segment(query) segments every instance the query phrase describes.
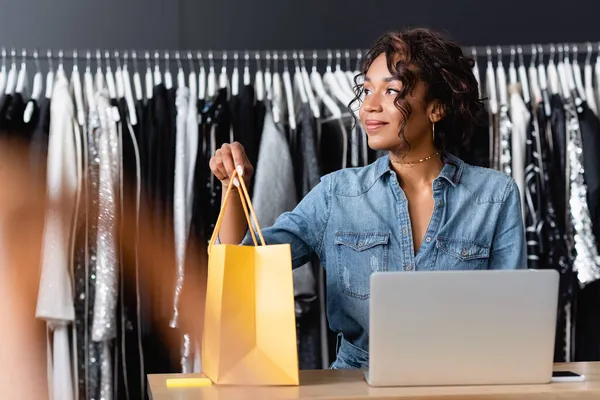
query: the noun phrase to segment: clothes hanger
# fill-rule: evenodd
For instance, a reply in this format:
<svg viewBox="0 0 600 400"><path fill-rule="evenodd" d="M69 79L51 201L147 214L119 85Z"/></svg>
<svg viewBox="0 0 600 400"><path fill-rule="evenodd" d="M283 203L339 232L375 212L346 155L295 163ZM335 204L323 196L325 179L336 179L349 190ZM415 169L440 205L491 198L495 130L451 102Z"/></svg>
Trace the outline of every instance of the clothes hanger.
<svg viewBox="0 0 600 400"><path fill-rule="evenodd" d="M263 101L265 96L265 87L264 76L261 65L259 52L256 52L255 57L257 69L255 75L255 89L256 97L258 101Z"/></svg>
<svg viewBox="0 0 600 400"><path fill-rule="evenodd" d="M560 85L559 88L559 92L563 97L565 99L570 99L571 95L570 87L570 80L572 77L570 79L566 67L566 57L568 57L564 55L564 49L562 45L558 45L558 61L557 65L558 75Z"/></svg>
<svg viewBox="0 0 600 400"><path fill-rule="evenodd" d="M550 100L548 94L548 79L546 74L546 70L544 58L544 52L543 48L540 44L537 48L537 52L539 56L538 66L538 73L539 83L542 93L542 97L544 100L544 107L546 116L549 117L551 116L551 109Z"/></svg>
<svg viewBox="0 0 600 400"><path fill-rule="evenodd" d="M6 66L6 57L7 55L6 48L3 47L1 51L2 60L2 64L0 67L0 96L4 95L6 86L7 75Z"/></svg>
<svg viewBox="0 0 600 400"><path fill-rule="evenodd" d="M7 81L6 86L6 93L11 95L15 93L17 77L16 54L16 50L13 48L11 51L11 67L8 73Z"/></svg>
<svg viewBox="0 0 600 400"><path fill-rule="evenodd" d="M95 81L96 91L100 92L104 90L104 75L102 69L102 65L101 54L100 50L96 50L96 58L97 68L95 76Z"/></svg>
<svg viewBox="0 0 600 400"><path fill-rule="evenodd" d="M275 123L277 124L281 121L282 117L282 111L285 106L283 103L283 91L282 87L281 76L278 71L278 53L274 51L273 58L274 71L272 76L273 80L272 84L273 86L272 97L273 95L272 104L273 118Z"/></svg>
<svg viewBox="0 0 600 400"><path fill-rule="evenodd" d="M486 79L486 86L487 92L489 99L489 107L492 114L498 114L498 101L496 79L493 63L491 48L487 46L486 52L487 56Z"/></svg>
<svg viewBox="0 0 600 400"><path fill-rule="evenodd" d="M22 60L20 69L18 75L16 87L15 89L16 93L20 93L24 96L28 93L25 93L27 86L28 81L27 66L27 51L23 49L22 54Z"/></svg>
<svg viewBox="0 0 600 400"><path fill-rule="evenodd" d="M339 86L346 94L350 99L354 97L351 87L348 82L348 79L346 75L342 70L341 65L341 51L336 49L336 66L334 74L339 85Z"/></svg>
<svg viewBox="0 0 600 400"><path fill-rule="evenodd" d="M294 70L295 68L294 75L294 84L300 96L301 102L303 104L309 103L308 93L311 89L306 87L303 80L297 51L294 51L293 54Z"/></svg>
<svg viewBox="0 0 600 400"><path fill-rule="evenodd" d="M166 50L164 54L165 62L165 86L167 90L172 89L173 87L173 80L172 75L170 69L170 53Z"/></svg>
<svg viewBox="0 0 600 400"><path fill-rule="evenodd" d="M96 110L95 96L94 79L91 69L91 52L88 50L86 53L86 68L84 74L84 93L87 104L88 110Z"/></svg>
<svg viewBox="0 0 600 400"><path fill-rule="evenodd" d="M294 96L294 92L292 84L291 77L289 70L288 57L287 52L283 52L283 62L284 70L282 74L284 89L285 87L285 93L287 108L289 125L291 130L295 131L297 127L296 120L295 111Z"/></svg>
<svg viewBox="0 0 600 400"><path fill-rule="evenodd" d="M267 100L272 100L272 75L270 65L271 60L271 56L270 52L266 52L266 66L264 75L265 85Z"/></svg>
<svg viewBox="0 0 600 400"><path fill-rule="evenodd" d="M138 67L138 58L137 53L134 49L132 52L132 57L134 69L133 80L133 84L135 93L135 97L136 101L143 101L143 91L142 87L141 78ZM133 126L134 125L132 121Z"/></svg>
<svg viewBox="0 0 600 400"><path fill-rule="evenodd" d="M185 73L182 65L180 52L176 51L175 57L178 69L177 76L177 78L178 88L182 88L186 87L185 77Z"/></svg>
<svg viewBox="0 0 600 400"><path fill-rule="evenodd" d="M348 79L346 74L344 72L341 67L341 60L342 56L340 50L336 50L336 67L334 72L334 76L335 76L341 90L345 93L347 98L349 99L347 104L349 104L354 95L352 88L352 85L348 83Z"/></svg>
<svg viewBox="0 0 600 400"><path fill-rule="evenodd" d="M472 70L475 77L478 85L478 89L479 97L481 97L481 84L480 73L477 60L477 52L475 47L474 46L471 50L472 57L474 61L474 65Z"/></svg>
<svg viewBox="0 0 600 400"><path fill-rule="evenodd" d="M34 76L32 92L31 99L38 102L42 92L43 86L43 80L39 62L39 53L35 49L33 55L36 68L36 72ZM26 107L24 111L23 120L25 123L29 123L33 114L34 108L33 102L28 102Z"/></svg>
<svg viewBox="0 0 600 400"><path fill-rule="evenodd" d="M85 126L85 113L84 108L83 93L80 74L78 64L78 52L74 50L73 55L73 67L71 75L71 83L73 91L73 95L75 102L77 123L81 126Z"/></svg>
<svg viewBox="0 0 600 400"><path fill-rule="evenodd" d="M155 51L154 55L155 61L154 74L154 84L157 86L162 84L163 83L163 79L159 64L159 52Z"/></svg>
<svg viewBox="0 0 600 400"><path fill-rule="evenodd" d="M496 75L498 91L499 106L508 105L508 96L506 74L502 60L502 50L499 45L497 48L497 60Z"/></svg>
<svg viewBox="0 0 600 400"><path fill-rule="evenodd" d="M332 70L332 61L333 57L331 51L328 51L327 58L327 65L325 74L323 76L323 81L325 86L328 90L340 103L345 105L349 104L350 100L347 94L340 86Z"/></svg>
<svg viewBox="0 0 600 400"><path fill-rule="evenodd" d="M239 66L238 64L239 56L238 52L234 52L234 66L232 74L231 85L232 95L236 97L239 93Z"/></svg>
<svg viewBox="0 0 600 400"><path fill-rule="evenodd" d="M244 57L244 66L243 81L243 85L246 86L252 85L251 84L250 68L249 63L250 56L248 52L249 51L246 51Z"/></svg>
<svg viewBox="0 0 600 400"><path fill-rule="evenodd" d="M360 74L361 68L362 59L363 57L362 50L358 49L357 51L357 55L354 73L355 76Z"/></svg>
<svg viewBox="0 0 600 400"><path fill-rule="evenodd" d="M188 83L190 91L190 104L194 101L194 108L197 108L195 103L198 98L198 81L193 60L193 56L191 51L188 51L187 55L189 66L189 70Z"/></svg>
<svg viewBox="0 0 600 400"><path fill-rule="evenodd" d="M598 113L596 98L594 89L593 78L593 69L591 64L592 48L592 44L588 42L587 45L587 50L586 57L584 65L584 79L585 83L584 88L588 105L597 117Z"/></svg>
<svg viewBox="0 0 600 400"><path fill-rule="evenodd" d="M125 93L123 81L122 68L120 60L120 53L116 50L113 56L116 64L116 67L114 75L115 79L117 96L118 99L124 99Z"/></svg>
<svg viewBox="0 0 600 400"><path fill-rule="evenodd" d="M32 92L32 99L39 101L42 93L43 87L43 78L40 66L39 57L39 53L37 49L33 53L34 58L34 62L36 69L36 73L34 76Z"/></svg>
<svg viewBox="0 0 600 400"><path fill-rule="evenodd" d="M342 117L342 113L341 110L334 100L327 94L321 75L317 70L317 60L318 56L316 50L313 54L313 62L311 74L311 82L315 92L333 117L337 119Z"/></svg>
<svg viewBox="0 0 600 400"><path fill-rule="evenodd" d="M509 77L509 82L512 86L513 85L518 83L517 72L515 65L515 62L516 50L514 46L511 46L510 50L509 69L508 67Z"/></svg>
<svg viewBox="0 0 600 400"><path fill-rule="evenodd" d="M52 95L53 88L54 82L54 72L52 58L52 51L48 49L47 53L48 63L48 71L46 77L46 85L45 98L50 99Z"/></svg>
<svg viewBox="0 0 600 400"><path fill-rule="evenodd" d="M517 46L517 52L519 60L518 75L519 73L519 80L521 84L523 98L526 104L531 102L531 94L530 89L529 80L523 56L523 50L521 46Z"/></svg>
<svg viewBox="0 0 600 400"><path fill-rule="evenodd" d="M350 88L354 95L354 85L355 87L354 79L355 75L351 67L350 51L349 50L345 50L344 57L345 57L346 65L345 72Z"/></svg>
<svg viewBox="0 0 600 400"><path fill-rule="evenodd" d="M217 84L216 79L216 75L213 58L213 54L211 50L208 55L209 61L209 71L207 83L207 94L209 98L213 98L215 96L216 92L216 88Z"/></svg>
<svg viewBox="0 0 600 400"><path fill-rule="evenodd" d="M205 67L201 52L197 52L197 56L199 64L198 85L198 99L203 101L206 97L207 85L207 80Z"/></svg>
<svg viewBox="0 0 600 400"><path fill-rule="evenodd" d="M131 82L128 65L128 52L126 51L123 55L122 78L123 81L124 95L128 110L129 120L130 124L133 126L137 125L137 112L136 112ZM117 59L118 61L118 53L116 53ZM137 73L137 67L134 67L136 71Z"/></svg>
<svg viewBox="0 0 600 400"><path fill-rule="evenodd" d="M580 65L578 61L578 48L575 44L572 49L572 55L573 59L572 63L568 63L572 72L576 89L580 97L583 101L587 100L586 92L582 78L582 73Z"/></svg>
<svg viewBox="0 0 600 400"><path fill-rule="evenodd" d="M108 88L109 95L111 99L117 99L118 97L116 86L115 78L112 70L111 63L110 55L108 51L105 52L106 68L106 80Z"/></svg>
<svg viewBox="0 0 600 400"><path fill-rule="evenodd" d="M559 93L559 85L560 85L559 81L558 70L554 58L556 54L556 48L554 44L550 44L550 56L547 68L548 88L550 90L550 94L554 95Z"/></svg>
<svg viewBox="0 0 600 400"><path fill-rule="evenodd" d="M308 72L306 66L305 61L305 57L304 52L300 52L299 56L300 60L301 68L301 75L307 95L309 102L314 118L320 118L320 108L315 97Z"/></svg>
<svg viewBox="0 0 600 400"><path fill-rule="evenodd" d="M147 67L145 75L145 79L146 99L149 99L148 100L153 98L154 79L154 75L151 66L150 56L149 52L145 52L146 67ZM159 75L159 80L160 78L160 73Z"/></svg>
<svg viewBox="0 0 600 400"><path fill-rule="evenodd" d="M228 56L226 51L224 51L223 54L221 71L219 77L219 87L220 89L224 89L228 88L229 84L229 81L227 73L227 64Z"/></svg>

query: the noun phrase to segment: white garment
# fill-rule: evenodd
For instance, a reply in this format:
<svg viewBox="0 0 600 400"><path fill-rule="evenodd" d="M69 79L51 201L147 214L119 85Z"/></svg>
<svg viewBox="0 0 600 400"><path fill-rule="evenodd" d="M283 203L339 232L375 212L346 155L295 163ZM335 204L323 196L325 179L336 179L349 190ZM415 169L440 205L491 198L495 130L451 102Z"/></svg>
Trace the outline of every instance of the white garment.
<svg viewBox="0 0 600 400"><path fill-rule="evenodd" d="M524 197L525 191L525 172L526 150L527 133L531 117L530 113L525 104L521 96L521 89L520 84L509 85L510 99L510 115L512 123L511 154L512 152L512 176L516 183L519 189L521 200L523 219L525 216L525 201Z"/></svg>
<svg viewBox="0 0 600 400"><path fill-rule="evenodd" d="M187 241L187 229L189 225L187 222L187 192L188 174L189 172L186 146L187 138L186 126L188 114L189 90L185 87L177 88L176 105L177 110L176 123L175 175L174 182L174 229L177 271L176 276L176 281L173 304L173 315L169 326L176 328L178 325L178 318L179 314L178 307L180 297L183 285L185 266L185 253Z"/></svg>
<svg viewBox="0 0 600 400"><path fill-rule="evenodd" d="M52 368L49 384L52 400L72 400L74 395L73 391L72 370L67 326L74 320L73 291L70 274L72 259L72 221L78 184L76 146L74 127L74 108L69 92L69 83L63 70L58 70L52 95L47 163L47 201L41 263L41 274L36 313L36 317L46 320L48 331L54 330L53 346L49 344L48 352L49 364Z"/></svg>
<svg viewBox="0 0 600 400"><path fill-rule="evenodd" d="M190 88L188 110L186 126L186 143L185 147L187 151L186 155L187 159L188 170L186 191L187 195L186 202L186 232L189 232L191 223L193 207L194 191L194 181L197 156L199 142L198 123L198 109L196 100L198 93L196 76L193 71L190 75Z"/></svg>

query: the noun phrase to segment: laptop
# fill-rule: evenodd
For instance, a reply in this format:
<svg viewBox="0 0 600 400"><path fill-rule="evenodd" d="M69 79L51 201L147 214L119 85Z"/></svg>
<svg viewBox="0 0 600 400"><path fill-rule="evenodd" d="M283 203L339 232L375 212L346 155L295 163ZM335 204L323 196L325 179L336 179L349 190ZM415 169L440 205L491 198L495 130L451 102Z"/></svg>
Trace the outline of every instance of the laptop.
<svg viewBox="0 0 600 400"><path fill-rule="evenodd" d="M369 369L365 374L368 384L374 386L496 385L501 384L548 384L552 379L557 310L559 274L554 270L490 270L464 271L376 272L371 275Z"/></svg>

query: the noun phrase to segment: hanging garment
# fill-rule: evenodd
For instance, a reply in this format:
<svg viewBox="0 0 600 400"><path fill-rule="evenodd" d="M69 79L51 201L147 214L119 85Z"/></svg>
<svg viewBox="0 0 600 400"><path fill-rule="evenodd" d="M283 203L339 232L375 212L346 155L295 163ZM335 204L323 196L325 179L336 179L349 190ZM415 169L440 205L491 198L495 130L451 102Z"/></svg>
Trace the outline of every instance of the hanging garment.
<svg viewBox="0 0 600 400"><path fill-rule="evenodd" d="M53 332L53 344L48 343L49 390L52 399L70 400L74 398L69 338L69 325L74 319L73 290L70 275L72 257L71 228L72 214L76 207L76 196L78 184L76 146L73 127L74 111L69 92L69 83L64 73L58 73L53 91L49 140L47 176L47 208L44 231L41 266L41 274L36 313L36 317L46 320L48 337Z"/></svg>
<svg viewBox="0 0 600 400"><path fill-rule="evenodd" d="M226 89L220 89L217 96L214 100L208 113L208 119L206 127L208 131L206 135L208 144L206 148L206 159L209 160L222 145L230 142L231 116L230 109L227 98L228 94ZM220 183L209 170L206 175L208 180L207 193L207 216L206 220L207 226L206 231L209 237L213 230L220 211L221 197L222 188Z"/></svg>
<svg viewBox="0 0 600 400"><path fill-rule="evenodd" d="M540 266L544 268L555 269L560 273L559 290L554 356L554 362L564 362L570 359L571 333L570 311L574 300L574 291L576 279L572 266L572 256L568 249L566 232L559 223L556 204L564 201L564 193L560 188L561 182L554 178L556 174L553 154L551 150L551 140L553 136L551 122L545 111L546 105L542 101L538 106L536 114L540 132L539 136L541 148L543 178L542 183L544 190L543 196L544 200L542 209L543 215L541 258Z"/></svg>
<svg viewBox="0 0 600 400"><path fill-rule="evenodd" d="M98 139L99 174L98 193L98 211L96 255L96 292L94 303L91 340L100 343L100 396L105 399L112 399L114 391L113 371L111 351L111 341L116 338L117 328L117 302L119 294L119 258L117 237L120 170L120 159L119 136L113 107L104 93L100 92L95 95L98 112L99 126L95 133Z"/></svg>
<svg viewBox="0 0 600 400"><path fill-rule="evenodd" d="M246 155L253 166L257 165L259 150L259 139L260 135L258 131L258 126L257 119L260 118L257 111L258 105L255 105L255 91L253 86L247 85L242 88L238 97L237 118L236 116L237 128L234 124L234 135L237 141L239 141L245 149ZM254 176L250 183L250 195L253 195L254 186L253 188Z"/></svg>
<svg viewBox="0 0 600 400"><path fill-rule="evenodd" d="M90 109L87 133L88 157L87 176L84 182L84 197L87 197L87 239L86 248L78 248L76 255L75 271L74 275L76 294L75 298L78 354L84 353L83 357L77 359L85 362L78 364L79 389L79 399L85 399L100 398L101 362L101 344L91 340L96 292L96 279L97 263L99 175L100 168L99 147L97 132L100 123L97 109Z"/></svg>
<svg viewBox="0 0 600 400"><path fill-rule="evenodd" d="M600 306L600 281L592 281L578 291L575 313L576 341L574 361L600 361L600 316L597 311ZM587 189L587 198L596 245L598 248L598 238L600 233L599 206L598 155L598 150L600 134L600 125L596 116L584 101L577 109L579 117L582 141L584 176Z"/></svg>
<svg viewBox="0 0 600 400"><path fill-rule="evenodd" d="M530 126L531 116L522 98L520 84L515 85L509 85L510 118L512 124L510 150L512 169L511 167L512 176L519 188L521 199L523 217L525 217L525 209L526 205L525 198L525 170L527 133Z"/></svg>
<svg viewBox="0 0 600 400"><path fill-rule="evenodd" d="M50 127L50 104L51 100L44 97L40 100L39 107L39 114L36 126L32 134L29 151L30 165L32 172L37 176L44 176L48 146L48 139Z"/></svg>
<svg viewBox="0 0 600 400"><path fill-rule="evenodd" d="M301 187L302 191L302 197L306 196L320 181L321 174L318 156L317 145L317 138L316 131L317 121L313 118L311 109L309 105L305 103L302 107L300 114L298 136L300 140L299 151L302 156L303 163L301 168L302 172L302 183Z"/></svg>
<svg viewBox="0 0 600 400"><path fill-rule="evenodd" d="M324 367L322 360L321 325L320 305L318 280L322 279L321 266L318 259L314 257L312 261L298 268L293 271L294 291L296 311L299 365L301 369L320 369ZM301 155L301 163L297 168L301 171L299 183L300 199L307 195L320 181L320 171L318 161L316 145L316 123L309 104L301 105L297 136L299 143L296 153Z"/></svg>
<svg viewBox="0 0 600 400"><path fill-rule="evenodd" d="M22 93L13 93L11 100L7 104L4 114L5 122L6 124L4 129L9 131L13 137L18 138L29 139L28 135L25 134L25 124L23 117L26 105Z"/></svg>
<svg viewBox="0 0 600 400"><path fill-rule="evenodd" d="M512 156L511 152L512 136L512 131L513 127L509 115L509 106L502 103L499 108L499 151L498 149L500 170L506 174L512 177Z"/></svg>
<svg viewBox="0 0 600 400"><path fill-rule="evenodd" d="M122 227L128 233L126 238L120 236L122 242L126 240L133 249L133 254L125 258L123 252L123 243L120 244L121 252L120 264L122 265L120 277L118 313L117 314L118 329L115 353L117 369L115 372L118 377L118 398L132 399L145 398L145 385L144 354L141 337L142 327L141 317L138 310L141 306L140 269L138 253L138 232L140 208L141 185L142 181L141 170L140 150L136 133L137 127L131 126L131 118L125 98L120 98L119 103L119 112L122 117L120 124L122 128L121 133L121 158L122 172L121 197L119 206L120 214L128 217L121 219ZM124 279L123 269L127 267L131 271L135 271L131 279ZM141 117L136 115L139 125Z"/></svg>
<svg viewBox="0 0 600 400"><path fill-rule="evenodd" d="M600 259L593 230L591 217L587 202L588 196L587 188L584 179L585 170L583 162L581 132L577 112L576 100L580 103L580 99L569 98L565 103L565 114L567 121L568 142L567 147L569 167L569 200L571 220L573 225L573 241L575 252L574 268L582 286L600 278Z"/></svg>
<svg viewBox="0 0 600 400"><path fill-rule="evenodd" d="M600 157L597 156L600 154L600 122L596 116L588 106L586 102L583 102L577 106L578 118L581 134L583 156L584 178L587 189L587 202L592 222L592 226L597 245L600 234Z"/></svg>
<svg viewBox="0 0 600 400"><path fill-rule="evenodd" d="M487 124L490 120L490 116L486 108L482 107L480 110L480 114L475 118L482 123L477 124L474 128L472 136L468 145L462 152L456 152L456 155L471 165L491 168L493 167L491 159L493 156L493 152L490 148L493 143L490 146L490 125Z"/></svg>
<svg viewBox="0 0 600 400"><path fill-rule="evenodd" d="M569 219L567 211L568 207L567 196L568 192L567 159L567 124L564 104L560 95L555 94L550 97L551 115L550 119L552 136L551 147L551 152L553 159L552 163L553 169L553 179L557 181L556 186L559 190L560 194L557 198L556 209L560 231L566 233Z"/></svg>
<svg viewBox="0 0 600 400"><path fill-rule="evenodd" d="M274 123L269 107L265 119L258 161L253 202L258 220L265 226L271 226L283 212L293 209L297 203L292 159L285 133L282 128Z"/></svg>
<svg viewBox="0 0 600 400"><path fill-rule="evenodd" d="M321 128L321 136L319 150L319 159L322 170L322 174L327 174L347 167L347 156L348 138L344 123L342 119L334 119L322 123Z"/></svg>
<svg viewBox="0 0 600 400"><path fill-rule="evenodd" d="M174 220L174 231L176 256L176 278L174 292L172 316L170 323L171 328L176 328L178 325L179 311L178 307L184 280L185 252L187 245L188 230L187 211L187 187L189 166L189 162L186 151L187 137L186 127L188 115L189 90L185 87L181 87L177 89L177 96L176 103L177 109L176 146L175 169L173 210ZM189 368L182 364L183 371L192 372Z"/></svg>
<svg viewBox="0 0 600 400"><path fill-rule="evenodd" d="M527 104L528 116L533 117L527 125L525 157L524 191L525 223L527 247L527 252L528 268L532 269L536 269L540 268L540 257L543 244L543 198L543 188L542 184L543 176L542 156L539 130L537 117L532 111L531 105Z"/></svg>

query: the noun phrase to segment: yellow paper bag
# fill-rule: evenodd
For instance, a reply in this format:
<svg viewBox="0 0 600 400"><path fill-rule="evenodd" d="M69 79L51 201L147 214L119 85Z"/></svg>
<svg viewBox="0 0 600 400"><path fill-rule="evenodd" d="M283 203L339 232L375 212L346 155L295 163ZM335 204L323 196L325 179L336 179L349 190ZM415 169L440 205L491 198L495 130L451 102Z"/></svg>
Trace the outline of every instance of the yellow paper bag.
<svg viewBox="0 0 600 400"><path fill-rule="evenodd" d="M261 243L259 247L254 232L250 229L255 246L247 246L215 244L232 187L232 182L227 189L226 196L209 245L209 252L205 320L202 353L202 372L216 384L249 385L299 385L299 379L294 298L292 274L291 251L289 245L265 245L246 187L240 176L238 189L248 223L251 228L250 212L255 223Z"/></svg>

